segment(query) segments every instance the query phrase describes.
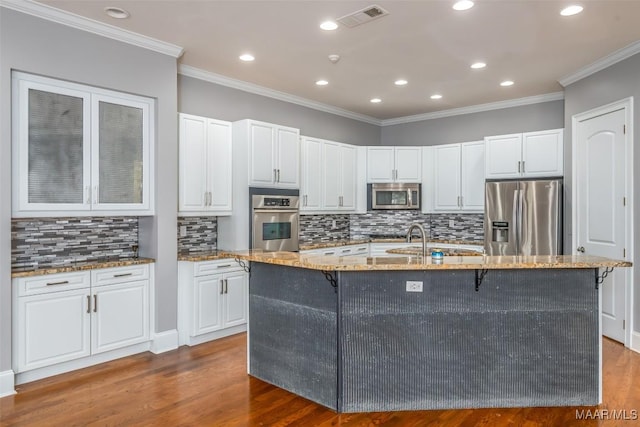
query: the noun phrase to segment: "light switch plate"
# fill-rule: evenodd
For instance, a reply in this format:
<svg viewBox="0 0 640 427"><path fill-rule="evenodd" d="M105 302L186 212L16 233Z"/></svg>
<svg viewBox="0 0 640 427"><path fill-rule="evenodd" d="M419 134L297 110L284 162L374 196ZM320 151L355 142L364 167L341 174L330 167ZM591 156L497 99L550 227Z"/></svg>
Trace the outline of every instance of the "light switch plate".
<svg viewBox="0 0 640 427"><path fill-rule="evenodd" d="M406 284L406 292L423 292L423 282L421 281L407 281Z"/></svg>
<svg viewBox="0 0 640 427"><path fill-rule="evenodd" d="M450 219L449 222L449 227L454 227L455 225L455 221L452 219Z"/></svg>
<svg viewBox="0 0 640 427"><path fill-rule="evenodd" d="M185 226L180 226L180 236L182 237L186 237L187 235L187 227Z"/></svg>

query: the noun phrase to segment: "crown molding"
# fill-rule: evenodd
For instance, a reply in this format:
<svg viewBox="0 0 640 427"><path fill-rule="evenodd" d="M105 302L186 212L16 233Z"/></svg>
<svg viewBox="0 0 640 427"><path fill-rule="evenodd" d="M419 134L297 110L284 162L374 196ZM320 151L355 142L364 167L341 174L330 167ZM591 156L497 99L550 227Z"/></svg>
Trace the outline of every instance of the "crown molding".
<svg viewBox="0 0 640 427"><path fill-rule="evenodd" d="M564 87L565 87L600 71L632 56L640 52L640 41L636 41L588 65L569 75L562 77L557 81Z"/></svg>
<svg viewBox="0 0 640 427"><path fill-rule="evenodd" d="M68 12L43 4L35 2L31 0L0 0L0 7L10 9L54 22L81 30L112 39L178 58L185 52L182 47L161 41L150 37L145 36L111 25Z"/></svg>
<svg viewBox="0 0 640 427"><path fill-rule="evenodd" d="M448 117L508 108L521 106L552 101L564 100L564 92L555 92L552 93L496 102L476 105L416 115L395 118L393 119L382 120L381 126L388 126L421 121Z"/></svg>
<svg viewBox="0 0 640 427"><path fill-rule="evenodd" d="M178 69L178 73L184 76L194 78L224 86L263 96L298 105L352 119L371 124L380 126L382 121L373 117L353 112L340 108L282 92L244 81L231 78L187 65L179 64Z"/></svg>

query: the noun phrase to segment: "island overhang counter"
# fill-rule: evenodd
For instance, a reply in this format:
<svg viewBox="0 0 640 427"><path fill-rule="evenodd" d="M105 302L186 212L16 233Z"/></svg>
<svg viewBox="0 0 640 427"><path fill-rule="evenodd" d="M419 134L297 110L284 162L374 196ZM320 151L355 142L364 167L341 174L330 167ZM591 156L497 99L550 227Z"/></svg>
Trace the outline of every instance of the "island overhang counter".
<svg viewBox="0 0 640 427"><path fill-rule="evenodd" d="M356 412L494 407L569 406L595 405L601 402L601 372L599 284L610 268L631 266L628 262L584 256L520 257L459 256L448 257L441 263L419 257L327 257L284 252L230 252L241 263L250 262L248 356L249 374L340 412Z"/></svg>

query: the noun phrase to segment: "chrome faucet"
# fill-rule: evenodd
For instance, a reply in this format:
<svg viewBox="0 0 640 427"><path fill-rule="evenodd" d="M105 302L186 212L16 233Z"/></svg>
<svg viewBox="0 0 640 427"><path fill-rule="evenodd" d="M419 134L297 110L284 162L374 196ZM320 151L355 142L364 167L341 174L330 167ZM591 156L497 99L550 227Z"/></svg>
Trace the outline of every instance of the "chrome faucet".
<svg viewBox="0 0 640 427"><path fill-rule="evenodd" d="M410 226L407 233L406 240L409 243L411 243L412 233L416 227L419 231L421 235L422 239L422 257L426 257L427 252L426 247L427 249L426 242L426 234L424 229L422 225L418 223L414 223L410 225Z"/></svg>

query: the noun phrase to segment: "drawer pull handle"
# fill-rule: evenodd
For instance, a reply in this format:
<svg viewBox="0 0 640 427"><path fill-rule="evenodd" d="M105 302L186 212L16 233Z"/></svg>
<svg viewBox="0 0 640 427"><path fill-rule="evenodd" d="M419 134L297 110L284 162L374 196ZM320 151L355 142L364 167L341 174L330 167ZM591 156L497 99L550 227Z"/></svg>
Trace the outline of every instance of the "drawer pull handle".
<svg viewBox="0 0 640 427"><path fill-rule="evenodd" d="M134 273L123 273L121 274L114 274L113 276L114 278L123 277L131 276Z"/></svg>
<svg viewBox="0 0 640 427"><path fill-rule="evenodd" d="M45 285L50 286L59 285L67 284L70 282L67 280L63 281L57 282L50 282Z"/></svg>
<svg viewBox="0 0 640 427"><path fill-rule="evenodd" d="M97 296L96 294L92 295L94 296L94 304L93 311L96 312L97 312Z"/></svg>
<svg viewBox="0 0 640 427"><path fill-rule="evenodd" d="M221 295L224 294L224 280L222 279L220 279L220 293Z"/></svg>
<svg viewBox="0 0 640 427"><path fill-rule="evenodd" d="M91 296L89 295L87 295L87 313L89 313L90 315L91 309Z"/></svg>
<svg viewBox="0 0 640 427"><path fill-rule="evenodd" d="M226 268L231 267L231 264L228 264L224 265L218 265L217 268Z"/></svg>
<svg viewBox="0 0 640 427"><path fill-rule="evenodd" d="M349 253L352 251L350 250L344 250L343 253Z"/></svg>
<svg viewBox="0 0 640 427"><path fill-rule="evenodd" d="M325 252L324 256L325 255L333 255L336 253L334 252Z"/></svg>

